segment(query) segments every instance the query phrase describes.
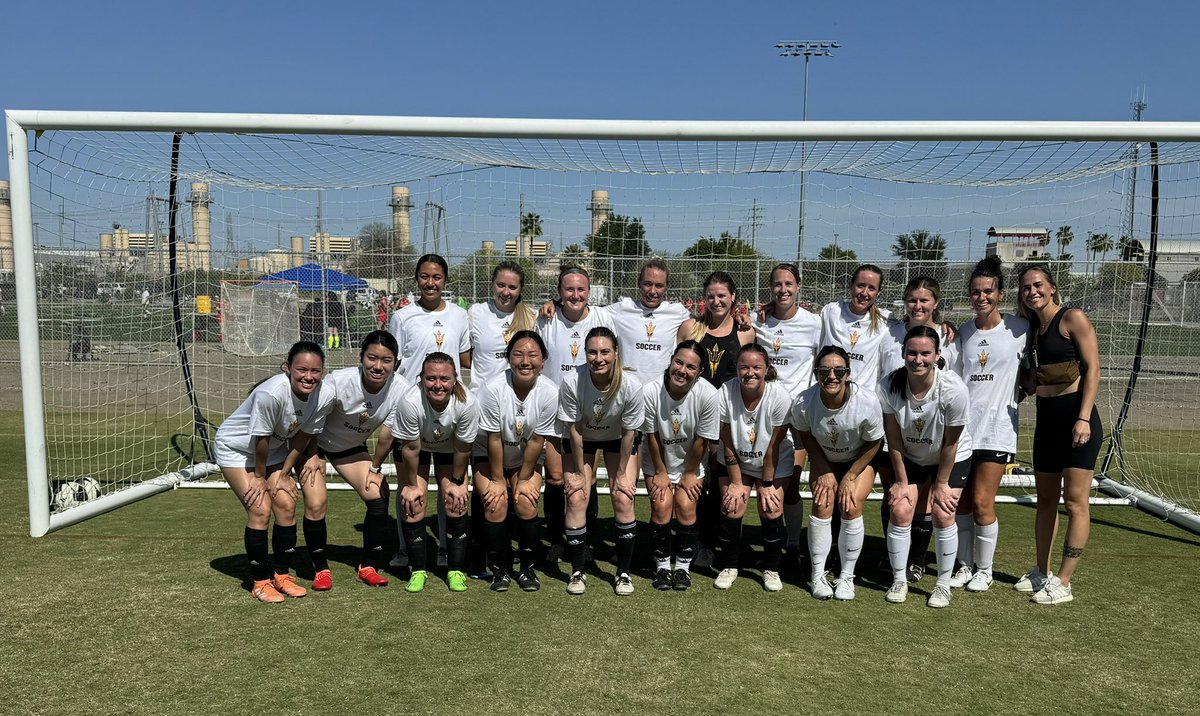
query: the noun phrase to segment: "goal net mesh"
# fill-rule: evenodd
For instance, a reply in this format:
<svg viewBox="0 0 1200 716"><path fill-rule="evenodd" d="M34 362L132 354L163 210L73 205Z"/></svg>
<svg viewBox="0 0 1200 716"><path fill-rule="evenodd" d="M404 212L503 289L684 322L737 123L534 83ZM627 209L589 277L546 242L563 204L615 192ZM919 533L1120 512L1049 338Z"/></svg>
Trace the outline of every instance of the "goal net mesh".
<svg viewBox="0 0 1200 716"><path fill-rule="evenodd" d="M222 348L236 356L267 356L285 354L300 337L299 306L300 301L297 283L290 281L275 281L241 282L228 280L221 283L221 302L216 308L220 320Z"/></svg>

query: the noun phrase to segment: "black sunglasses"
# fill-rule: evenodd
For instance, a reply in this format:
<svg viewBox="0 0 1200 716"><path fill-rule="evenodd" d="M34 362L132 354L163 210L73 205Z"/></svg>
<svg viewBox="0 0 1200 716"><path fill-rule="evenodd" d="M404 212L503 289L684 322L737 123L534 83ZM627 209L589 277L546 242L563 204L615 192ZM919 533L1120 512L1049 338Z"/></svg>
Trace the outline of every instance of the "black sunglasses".
<svg viewBox="0 0 1200 716"><path fill-rule="evenodd" d="M850 372L849 367L839 366L834 368L824 367L816 367L813 371L816 377L821 380L827 378L831 372L837 379L844 379Z"/></svg>

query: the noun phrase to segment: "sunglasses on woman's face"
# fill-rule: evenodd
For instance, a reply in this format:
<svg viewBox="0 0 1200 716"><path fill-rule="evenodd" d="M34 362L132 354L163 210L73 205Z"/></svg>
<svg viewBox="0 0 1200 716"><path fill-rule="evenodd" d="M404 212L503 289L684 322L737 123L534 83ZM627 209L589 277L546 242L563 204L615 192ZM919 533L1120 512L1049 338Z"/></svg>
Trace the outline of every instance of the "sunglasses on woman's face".
<svg viewBox="0 0 1200 716"><path fill-rule="evenodd" d="M818 367L814 368L814 373L818 380L825 380L831 373L838 379L843 379L850 373L850 369L847 367L839 366L834 368L824 367Z"/></svg>

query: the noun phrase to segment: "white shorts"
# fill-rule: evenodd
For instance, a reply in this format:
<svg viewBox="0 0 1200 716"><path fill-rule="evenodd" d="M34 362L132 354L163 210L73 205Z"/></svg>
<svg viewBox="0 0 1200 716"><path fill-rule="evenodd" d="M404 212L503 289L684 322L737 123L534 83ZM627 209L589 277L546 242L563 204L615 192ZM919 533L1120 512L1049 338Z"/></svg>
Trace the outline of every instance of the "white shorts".
<svg viewBox="0 0 1200 716"><path fill-rule="evenodd" d="M682 472L668 473L668 475L671 485L677 485L681 480L682 476ZM699 479L703 480L706 474L703 461L698 467L696 474ZM653 473L642 472L644 479L648 480L653 477Z"/></svg>
<svg viewBox="0 0 1200 716"><path fill-rule="evenodd" d="M213 445L214 457L218 466L224 468L241 468L252 472L255 466L255 457L247 454L219 440L214 440ZM275 465L282 464L286 458L288 453L287 445L271 451L268 456L268 465Z"/></svg>

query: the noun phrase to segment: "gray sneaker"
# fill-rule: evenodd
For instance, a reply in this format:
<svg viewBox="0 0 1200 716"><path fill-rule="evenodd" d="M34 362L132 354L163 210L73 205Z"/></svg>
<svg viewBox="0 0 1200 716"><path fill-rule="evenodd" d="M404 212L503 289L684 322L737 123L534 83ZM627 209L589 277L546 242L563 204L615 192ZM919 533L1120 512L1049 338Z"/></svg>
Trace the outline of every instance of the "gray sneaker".
<svg viewBox="0 0 1200 716"><path fill-rule="evenodd" d="M617 596L626 596L634 594L634 586L628 573L621 573L616 576L614 587L614 591Z"/></svg>
<svg viewBox="0 0 1200 716"><path fill-rule="evenodd" d="M727 568L721 570L715 579L713 584L714 588L724 590L729 589L737 578L739 571L735 568Z"/></svg>
<svg viewBox="0 0 1200 716"><path fill-rule="evenodd" d="M586 575L580 571L576 571L571 574L566 589L567 593L571 595L581 595L585 593L586 589Z"/></svg>
<svg viewBox="0 0 1200 716"><path fill-rule="evenodd" d="M409 566L409 556L406 550L402 550L395 553L392 557L389 563L389 567L402 568Z"/></svg>
<svg viewBox="0 0 1200 716"><path fill-rule="evenodd" d="M1049 605L1067 603L1073 601L1072 588L1068 585L1063 585L1057 576L1050 576L1046 581L1042 589L1032 596L1031 601L1040 604Z"/></svg>
<svg viewBox="0 0 1200 716"><path fill-rule="evenodd" d="M906 602L908 591L908 583L904 580L895 580L885 595L885 599L890 603L897 604Z"/></svg>
<svg viewBox="0 0 1200 716"><path fill-rule="evenodd" d="M1042 590L1046 581L1046 576L1036 565L1028 571L1013 585L1013 589L1019 592L1032 594Z"/></svg>
<svg viewBox="0 0 1200 716"><path fill-rule="evenodd" d="M780 592L783 588L783 582L778 572L770 570L764 570L762 575L763 579L763 587L765 591L772 592Z"/></svg>
<svg viewBox="0 0 1200 716"><path fill-rule="evenodd" d="M965 586L966 591L979 593L988 591L993 581L993 577L990 570L977 570L970 580Z"/></svg>
<svg viewBox="0 0 1200 716"><path fill-rule="evenodd" d="M944 608L950 605L951 598L951 592L949 587L941 584L937 584L927 601L927 606L934 608Z"/></svg>

